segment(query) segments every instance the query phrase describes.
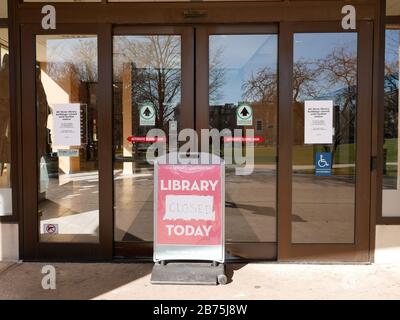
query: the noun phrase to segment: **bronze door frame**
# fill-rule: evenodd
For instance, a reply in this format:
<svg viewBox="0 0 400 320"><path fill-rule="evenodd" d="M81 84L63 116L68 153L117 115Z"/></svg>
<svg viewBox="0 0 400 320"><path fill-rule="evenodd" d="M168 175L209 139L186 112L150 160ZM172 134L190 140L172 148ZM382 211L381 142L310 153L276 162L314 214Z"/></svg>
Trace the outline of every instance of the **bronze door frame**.
<svg viewBox="0 0 400 320"><path fill-rule="evenodd" d="M23 165L21 171L23 178L22 195L23 227L21 226L23 242L23 259L28 260L109 260L116 256L129 255L132 248L121 246L117 243L113 248L113 165L112 152L113 148L112 107L112 41L113 29L111 24L58 24L56 31L43 31L38 24L21 24L21 87L23 91L21 98L22 115L21 132ZM99 147L100 229L99 244L69 243L41 243L38 239L37 196L36 125L32 119L36 119L35 108L35 34L98 34L99 86L98 108L99 112L99 132L102 142ZM365 159L357 163L355 244L291 244L291 203L287 200L292 188L291 153L292 143L291 120L292 101L291 90L293 55L293 32L344 32L340 27L340 21L300 23L282 22L279 26L279 82L278 159L277 195L278 219L278 244L277 253L279 261L336 261L365 262L370 261L370 233L371 170L370 166L371 148L371 139L372 87L373 22L369 21L359 21L358 73L357 159ZM204 44L205 35L212 30L226 32L257 33L260 28L270 28L268 24L262 25L232 27L227 26L199 26L195 46L193 41L187 44L192 52L197 51L196 65L192 65L191 70L196 70L196 89L193 74L182 69L188 78L186 90L192 94L196 90L196 102L188 95L188 103L199 105L196 122L198 129L205 125L205 98L204 94L208 87L208 79L201 70L208 67L208 60L198 52ZM254 253L249 258L263 258L259 250L270 253L276 250L276 243L261 249L249 242L243 245L241 250ZM122 34L134 29L138 32L157 32L165 27L121 27L115 27L114 34ZM174 30L193 30L191 26L186 27L166 27L163 32ZM185 122L194 124L194 114L186 114ZM151 250L151 243L144 243L142 248L145 254Z"/></svg>
<svg viewBox="0 0 400 320"><path fill-rule="evenodd" d="M23 90L22 99L22 142L23 146L22 150L23 166L22 170L23 182L23 255L24 260L65 260L69 261L76 260L108 260L113 257L112 208L112 178L113 166L111 153L112 145L112 121L112 109L108 106L112 105L112 65L109 58L112 53L111 32L111 25L104 24L100 25L87 24L59 25L55 31L44 31L38 24L32 25L26 24L21 27L21 86ZM100 138L99 149L99 190L100 194L99 201L99 243L54 243L40 242L38 234L38 172L36 142L36 79L35 75L36 47L36 35L55 34L89 34L96 34L98 38L98 63L99 85L97 106L98 110L98 130Z"/></svg>
<svg viewBox="0 0 400 320"><path fill-rule="evenodd" d="M358 73L356 139L356 184L355 239L353 244L293 244L291 240L292 232L291 218L292 214L292 201L286 201L292 198L292 143L293 139L292 122L292 105L293 101L292 92L293 62L293 33L345 32L340 26L340 22L281 23L280 30L280 50L279 99L280 103L279 108L279 177L278 206L279 210L278 261L312 261L331 262L335 261L352 262L370 262L370 217L371 185L372 101L372 93L373 47L373 23L369 21L358 21Z"/></svg>

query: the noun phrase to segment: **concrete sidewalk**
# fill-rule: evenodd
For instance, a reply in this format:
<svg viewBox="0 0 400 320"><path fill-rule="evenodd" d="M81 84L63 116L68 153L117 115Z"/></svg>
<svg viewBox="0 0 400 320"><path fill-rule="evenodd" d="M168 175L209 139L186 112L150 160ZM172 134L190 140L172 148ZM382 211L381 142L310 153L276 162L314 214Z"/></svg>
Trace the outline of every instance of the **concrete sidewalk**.
<svg viewBox="0 0 400 320"><path fill-rule="evenodd" d="M227 271L230 282L224 286L187 286L158 286L150 284L150 275L153 264L131 264L123 263L86 264L60 263L54 264L57 274L57 290L43 290L41 286L42 275L41 270L43 263L16 263L12 264L0 263L0 299L189 299L326 299L400 299L400 265L388 264L360 265L317 265L295 264L267 264L227 265Z"/></svg>

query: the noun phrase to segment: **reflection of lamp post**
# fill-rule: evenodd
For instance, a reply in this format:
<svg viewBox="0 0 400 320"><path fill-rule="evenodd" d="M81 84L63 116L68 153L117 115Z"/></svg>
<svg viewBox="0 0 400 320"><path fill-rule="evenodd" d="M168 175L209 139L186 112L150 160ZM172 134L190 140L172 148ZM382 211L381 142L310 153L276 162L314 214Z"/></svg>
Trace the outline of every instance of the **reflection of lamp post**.
<svg viewBox="0 0 400 320"><path fill-rule="evenodd" d="M132 85L134 64L128 61L122 64L121 84L122 104L122 123L123 145L123 157L129 158L129 160L123 162L123 174L133 174L133 158L136 154L137 150L133 154L134 150L133 149L137 144L133 145L125 139L131 135L135 135L133 128L137 124L137 120L134 116L134 113L132 109L133 102L132 99L133 94L132 89L133 91Z"/></svg>

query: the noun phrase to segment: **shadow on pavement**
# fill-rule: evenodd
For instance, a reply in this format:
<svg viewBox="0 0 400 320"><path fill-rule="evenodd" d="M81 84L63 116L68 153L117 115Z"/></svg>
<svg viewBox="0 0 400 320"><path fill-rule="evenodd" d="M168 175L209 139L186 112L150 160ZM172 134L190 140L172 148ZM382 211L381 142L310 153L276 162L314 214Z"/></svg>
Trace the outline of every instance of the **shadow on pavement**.
<svg viewBox="0 0 400 320"><path fill-rule="evenodd" d="M247 265L246 263L238 264L229 263L225 265L225 272L228 280L227 284L233 283L235 272L241 269Z"/></svg>
<svg viewBox="0 0 400 320"><path fill-rule="evenodd" d="M137 281L137 285L133 286L139 289L153 286L152 285L148 276L152 273L153 263L117 263L58 263L52 264L56 269L56 290L44 290L42 287L42 280L44 275L41 272L46 263L27 263L17 264L0 273L0 300L14 299L33 300L43 300L47 299L56 300L64 299L85 300L99 298L108 293L107 299L112 299L113 292L118 295L121 290L125 291L132 287L132 283ZM235 273L247 264L232 264L228 263L226 266L226 273L228 280L228 285L234 281ZM162 287L168 288L168 285L162 285Z"/></svg>

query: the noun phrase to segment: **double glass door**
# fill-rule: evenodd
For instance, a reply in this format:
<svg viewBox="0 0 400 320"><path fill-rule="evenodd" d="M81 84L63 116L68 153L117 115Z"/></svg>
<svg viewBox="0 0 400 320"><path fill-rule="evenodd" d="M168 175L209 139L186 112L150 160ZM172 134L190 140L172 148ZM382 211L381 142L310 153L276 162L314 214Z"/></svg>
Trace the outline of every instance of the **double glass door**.
<svg viewBox="0 0 400 320"><path fill-rule="evenodd" d="M146 153L155 141L147 140L149 130L159 129L167 136L173 130L191 129L198 134L197 151L210 144L208 137L201 136L203 131L220 135L220 145L212 151L227 160L225 180L225 222L227 259L335 261L369 261L371 137L372 38L372 23L360 21L359 30L344 32L337 23L288 23L256 25L133 27L102 25L60 25L54 31L44 31L35 25L23 25L21 35L21 81L23 177L22 211L24 259L110 259L114 257L151 259L153 235L153 166ZM309 134L320 135L320 130L328 133L328 139L310 140ZM224 147L227 140L233 142L230 155Z"/></svg>
<svg viewBox="0 0 400 320"><path fill-rule="evenodd" d="M277 27L236 28L168 28L115 28L113 39L114 165L114 211L115 219L114 232L116 256L151 256L153 233L153 166L146 158L146 152L153 142L145 140L146 134L153 129L160 129L168 136L171 122L176 122L178 134L182 129L194 129L200 134L206 130L213 130L218 133L240 131L240 137L250 130L263 142L256 143L253 150L242 154L252 167L250 174L236 176L236 168L241 165L234 158L231 164L227 164L225 185L226 195L226 237L228 257L270 259L276 258L276 242L277 238L276 207L277 87L278 47ZM253 114L246 123L237 116L238 110L244 105L248 106L248 111ZM265 90L257 86L257 77L266 77ZM223 143L220 149L214 151L218 156L225 157ZM146 110L151 113L146 121Z"/></svg>

